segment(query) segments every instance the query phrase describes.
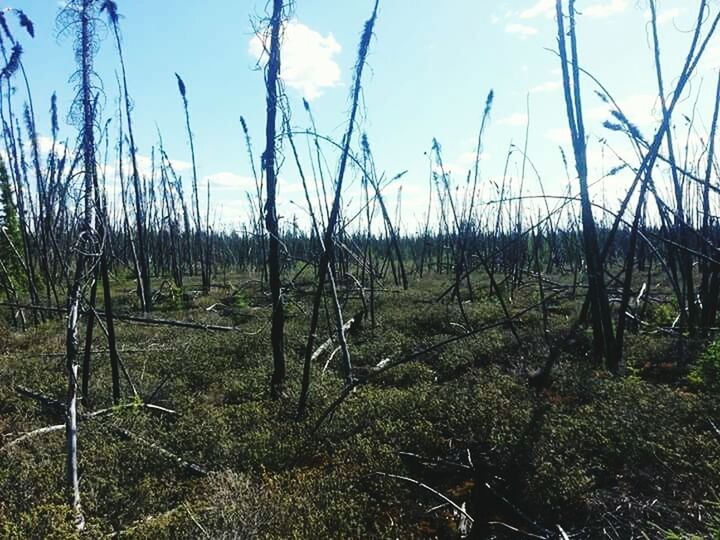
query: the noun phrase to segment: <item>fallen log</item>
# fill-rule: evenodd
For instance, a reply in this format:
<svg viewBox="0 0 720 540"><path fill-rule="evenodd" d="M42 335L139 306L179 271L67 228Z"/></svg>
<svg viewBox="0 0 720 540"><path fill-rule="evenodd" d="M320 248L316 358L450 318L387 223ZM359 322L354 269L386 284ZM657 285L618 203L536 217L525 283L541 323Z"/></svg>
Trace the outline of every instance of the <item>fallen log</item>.
<svg viewBox="0 0 720 540"><path fill-rule="evenodd" d="M31 431L23 434L19 437L0 447L0 452L11 448L24 441L34 437L40 435L53 432L58 431L65 429L65 424L54 425L48 426Z"/></svg>
<svg viewBox="0 0 720 540"><path fill-rule="evenodd" d="M85 413L80 415L80 420L90 420L111 415L120 410L135 408L144 408L170 415L178 415L176 411L163 407L147 403L130 403L99 410L91 413ZM1 447L0 452L8 449L28 439L44 434L62 430L66 427L65 424L58 424L44 427L25 433Z"/></svg>
<svg viewBox="0 0 720 540"><path fill-rule="evenodd" d="M117 314L113 313L113 319L119 321L150 325L169 326L185 328L228 332L241 330L235 327L198 323L194 322L152 318L135 316L126 314ZM25 304L19 304L4 302L0 302L0 306L22 309L61 313L66 313L65 309L56 307ZM104 311L96 311L98 317L104 318L108 317ZM83 309L79 312L85 316L93 312L91 310Z"/></svg>
<svg viewBox="0 0 720 540"><path fill-rule="evenodd" d="M59 400L35 390L17 384L14 388L17 393L23 396L39 402L45 407L59 413L64 414L65 412L65 404Z"/></svg>
<svg viewBox="0 0 720 540"><path fill-rule="evenodd" d="M192 472L203 476L208 474L208 471L199 465L188 461L174 453L162 447L157 443L150 441L123 428L115 426L111 426L112 430L119 434L120 436L141 444L153 450L154 450L162 456L174 462L183 468L187 469Z"/></svg>
<svg viewBox="0 0 720 540"><path fill-rule="evenodd" d="M313 353L311 357L311 362L315 361L334 343L335 339L334 337L330 337L317 348ZM343 332L347 332L356 325L356 320L361 319L363 314L361 313L349 319L343 324L342 328Z"/></svg>

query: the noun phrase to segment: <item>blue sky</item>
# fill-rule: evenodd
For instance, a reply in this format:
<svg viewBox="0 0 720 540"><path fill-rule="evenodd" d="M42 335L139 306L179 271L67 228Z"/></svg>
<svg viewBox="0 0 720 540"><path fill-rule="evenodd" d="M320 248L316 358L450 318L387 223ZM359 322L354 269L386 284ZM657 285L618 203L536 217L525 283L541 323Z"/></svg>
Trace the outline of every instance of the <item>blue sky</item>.
<svg viewBox="0 0 720 540"><path fill-rule="evenodd" d="M364 82L363 102L366 112L359 121L360 130L368 133L378 168L390 175L408 169L403 181L388 190L388 199L394 202L398 185L403 187L403 221L410 230L419 222L427 204L428 157L433 136L441 142L447 168L459 182L471 165L485 98L491 88L496 94L482 162L483 181L500 180L509 143L522 146L527 121L525 100L530 96L529 155L544 178L546 190L560 194L567 185L557 146L569 147L557 58L545 48L556 48L554 0L520 0L493 2L486 0L382 0ZM134 120L138 149L146 157L156 140L156 124L162 132L167 152L187 179L189 151L174 73L178 72L187 84L200 178L211 183L215 220L235 229L247 219L244 192L253 188L238 117L244 115L250 128L258 159L263 147L264 97L262 73L255 68L257 45L250 22L265 11L265 1L118 0L131 96L135 103ZM372 0L296 0L293 17L286 31L283 74L293 113L293 124L303 128L309 125L300 98L309 99L320 131L339 140L345 128L351 77L360 31L372 8ZM650 135L657 118L657 101L649 34L647 2L643 0L581 0L577 1L581 63L608 87L633 122ZM55 19L59 6L57 0L16 0L12 6L23 9L35 23L36 39L22 38L41 133L49 133L47 111L52 90L57 92L64 119L74 92L67 81L74 69L71 39L57 35ZM688 0L659 0L664 69L668 84L677 75L689 43L697 2ZM616 151L628 153L623 139L602 129L608 111L585 82L585 101L592 173L598 177L618 163L596 140L605 136ZM698 100L698 114L707 126L712 110L713 86L720 60L720 37L713 42L684 106ZM106 31L97 60L97 71L105 83L105 117L115 115L117 59L111 35ZM289 201L302 201L294 168L288 159L281 171L281 211L286 220L303 211ZM622 192L623 177L607 179L604 191L612 197ZM512 182L518 182L519 158L511 163ZM74 130L63 121L62 134L71 137ZM530 175L525 190L538 191ZM346 200L354 198L351 183Z"/></svg>

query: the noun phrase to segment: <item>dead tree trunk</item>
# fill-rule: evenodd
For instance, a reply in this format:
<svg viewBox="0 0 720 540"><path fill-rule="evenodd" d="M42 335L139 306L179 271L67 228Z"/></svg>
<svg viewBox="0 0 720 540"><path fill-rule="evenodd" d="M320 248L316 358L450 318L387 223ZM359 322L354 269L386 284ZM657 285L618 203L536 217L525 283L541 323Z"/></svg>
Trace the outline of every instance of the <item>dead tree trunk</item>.
<svg viewBox="0 0 720 540"><path fill-rule="evenodd" d="M556 0L556 7L558 34L558 39L567 116L571 133L576 168L580 189L583 242L588 274L588 291L591 309L595 352L598 357L605 357L608 368L612 371L617 370L619 361L616 351L609 303L603 275L603 267L600 255L588 186L587 153L579 78L579 68L575 27L575 0L569 1L569 15L570 23L569 34L571 53L570 60L567 53L562 0ZM569 69L569 64L572 68L572 81Z"/></svg>
<svg viewBox="0 0 720 540"><path fill-rule="evenodd" d="M280 30L283 13L283 0L274 0L270 26L270 48L266 74L266 147L262 157L262 165L265 171L266 183L265 225L269 236L268 266L269 274L269 283L273 308L272 314L271 335L273 358L273 372L271 378L271 390L276 396L280 393L285 378L284 337L284 313L282 299L279 228L276 202L277 182L275 155L276 121L278 101L278 82L280 70Z"/></svg>
<svg viewBox="0 0 720 540"><path fill-rule="evenodd" d="M103 5L103 9L107 10L114 34L120 62L123 89L122 93L124 100L125 110L127 121L132 171L132 177L136 215L137 253L137 258L139 273L138 277L140 301L144 312L150 309L152 296L150 286L149 266L147 249L145 212L140 180L131 114L132 109L128 92L127 78L119 26L119 19L115 2L106 0Z"/></svg>
<svg viewBox="0 0 720 540"><path fill-rule="evenodd" d="M343 140L343 146L333 202L323 240L323 249L318 270L318 285L314 298L307 345L306 346L301 391L298 406L298 418L304 416L310 384L311 359L313 347L316 336L320 305L333 251L334 232L340 210L340 202L343 182L348 159L360 94L362 73L377 13L378 1L376 0L372 15L365 25L359 48L358 59L356 63L352 96L352 103L347 130Z"/></svg>

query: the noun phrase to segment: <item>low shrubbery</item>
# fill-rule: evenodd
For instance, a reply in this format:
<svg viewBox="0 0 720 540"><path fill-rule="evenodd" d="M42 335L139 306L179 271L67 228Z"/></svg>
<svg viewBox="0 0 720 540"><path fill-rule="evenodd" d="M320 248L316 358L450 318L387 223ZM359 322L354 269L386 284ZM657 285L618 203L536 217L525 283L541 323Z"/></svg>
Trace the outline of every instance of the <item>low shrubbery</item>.
<svg viewBox="0 0 720 540"><path fill-rule="evenodd" d="M712 425L720 425L717 389L720 349L713 343L695 362L690 379L701 394L683 388L682 378L669 385L642 380L643 369L613 379L588 355L589 337L580 335L572 349L561 354L550 388L538 394L526 384L524 368L540 363L548 352L542 341L533 338L537 321L524 320L517 326L525 344L520 348L507 328L498 328L459 341L383 373L355 391L315 432L316 420L343 388L335 360L323 375L327 352L313 369L308 418L294 420L306 322L299 317L288 320L289 382L285 396L273 401L268 394L269 340L264 332L205 333L132 326L120 327L120 342L137 344L123 357L141 395L179 412L177 416L159 415L140 408L119 409L112 417L80 423L81 485L90 538L125 529L129 538L198 538L453 537L459 522L448 507L426 512L442 502L425 489L375 473L392 473L420 480L464 504L479 521L502 521L519 527L528 524L513 508L550 529L558 522L568 531L588 538L611 522L620 539L643 533L657 539L674 530L706 536L717 530L716 489L720 482L720 437ZM62 430L0 452L0 537L72 538L74 533L65 503ZM61 320L24 334L5 334L2 340L10 345L0 367L0 422L5 438L62 420L12 391L20 383L56 396L63 396L62 362L38 353L62 348L55 337ZM456 308L418 309L417 291L384 304L375 330L367 320L349 336L353 363L364 376L382 359L398 359L427 345L462 333L463 320ZM669 338L648 344L642 335L631 336L627 363L641 366L675 347ZM118 428L133 433L211 471L209 476L199 476L137 441L119 436ZM98 353L92 391L96 408L109 404L107 356ZM494 315L498 307L468 304L467 314L475 324ZM556 313L550 323L556 331L567 325L565 315ZM183 317L219 317L198 307ZM502 532L488 525L488 536Z"/></svg>

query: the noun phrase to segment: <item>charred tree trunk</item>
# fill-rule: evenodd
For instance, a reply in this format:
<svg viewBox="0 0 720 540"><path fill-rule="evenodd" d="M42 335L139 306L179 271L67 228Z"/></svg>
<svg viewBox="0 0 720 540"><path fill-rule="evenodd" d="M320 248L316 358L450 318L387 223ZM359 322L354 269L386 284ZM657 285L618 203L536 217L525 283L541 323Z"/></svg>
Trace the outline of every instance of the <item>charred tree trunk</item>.
<svg viewBox="0 0 720 540"><path fill-rule="evenodd" d="M343 146L333 202L323 240L323 249L318 268L318 285L314 298L308 340L306 346L301 391L298 406L298 417L304 417L310 383L310 376L312 352L316 336L320 305L323 295L326 280L333 251L335 226L340 212L340 204L343 182L348 159L360 94L362 73L377 13L378 2L376 1L371 18L366 22L361 40L355 69L351 111L350 111L348 127L343 140Z"/></svg>
<svg viewBox="0 0 720 540"><path fill-rule="evenodd" d="M284 353L284 313L282 295L279 229L276 200L277 185L275 154L276 121L278 102L278 82L280 71L280 30L283 12L283 0L274 0L270 26L270 48L266 74L266 147L264 152L262 165L265 171L266 183L265 224L269 238L268 263L270 292L273 309L272 313L271 336L273 356L273 372L271 378L271 390L274 395L280 395L286 372Z"/></svg>

